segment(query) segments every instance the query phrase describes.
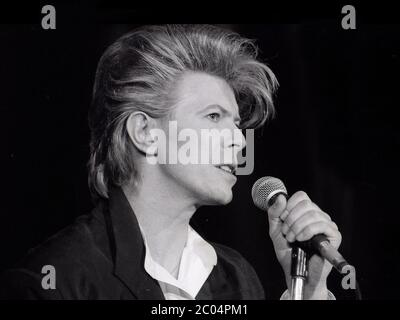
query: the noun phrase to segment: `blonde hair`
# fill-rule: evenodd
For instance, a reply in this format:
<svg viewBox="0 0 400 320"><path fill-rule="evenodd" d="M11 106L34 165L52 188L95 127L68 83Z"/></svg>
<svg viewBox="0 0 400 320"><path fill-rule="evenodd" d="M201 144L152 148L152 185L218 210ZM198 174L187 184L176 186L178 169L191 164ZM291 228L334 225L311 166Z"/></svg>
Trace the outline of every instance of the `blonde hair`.
<svg viewBox="0 0 400 320"><path fill-rule="evenodd" d="M189 71L204 72L224 79L233 89L239 108L243 128L259 128L274 113L273 96L278 81L267 65L257 60L257 48L253 42L231 31L208 25L165 25L163 26L147 26L136 29L124 35L106 49L99 62L95 78L92 103L89 113L89 125L91 132L89 168L89 185L93 198L108 198L108 188L110 184L121 186L132 179L135 173L134 163L132 157L134 147L126 131L125 122L133 111L142 111L154 118L168 116L171 107L174 103L170 94L172 87L183 73Z"/></svg>

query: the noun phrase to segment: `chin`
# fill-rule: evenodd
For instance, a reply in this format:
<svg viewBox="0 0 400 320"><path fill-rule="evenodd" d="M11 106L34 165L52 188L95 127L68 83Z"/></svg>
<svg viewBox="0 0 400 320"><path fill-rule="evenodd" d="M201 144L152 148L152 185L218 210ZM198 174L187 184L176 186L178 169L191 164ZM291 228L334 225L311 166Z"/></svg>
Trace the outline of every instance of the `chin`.
<svg viewBox="0 0 400 320"><path fill-rule="evenodd" d="M224 199L218 204L222 205L226 205L230 203L232 201L233 197L231 195L231 197Z"/></svg>
<svg viewBox="0 0 400 320"><path fill-rule="evenodd" d="M230 189L231 190L226 190L212 191L212 193L207 195L208 200L207 203L209 205L226 205L230 203L232 201L233 197L232 190Z"/></svg>

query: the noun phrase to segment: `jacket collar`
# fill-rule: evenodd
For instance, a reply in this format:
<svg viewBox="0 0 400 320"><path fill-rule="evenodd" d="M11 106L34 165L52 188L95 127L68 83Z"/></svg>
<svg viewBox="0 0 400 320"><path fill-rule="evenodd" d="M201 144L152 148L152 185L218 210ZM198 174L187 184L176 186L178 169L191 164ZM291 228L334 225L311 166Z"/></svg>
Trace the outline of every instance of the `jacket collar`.
<svg viewBox="0 0 400 320"><path fill-rule="evenodd" d="M112 187L109 191L108 209L104 210L106 220L106 224L109 228L109 232L112 233L110 238L111 242L112 252L114 252L114 274L121 280L138 299L165 300L164 296L158 282L148 275L144 268L145 250L144 242L141 234L138 222L133 210L121 188L117 187Z"/></svg>

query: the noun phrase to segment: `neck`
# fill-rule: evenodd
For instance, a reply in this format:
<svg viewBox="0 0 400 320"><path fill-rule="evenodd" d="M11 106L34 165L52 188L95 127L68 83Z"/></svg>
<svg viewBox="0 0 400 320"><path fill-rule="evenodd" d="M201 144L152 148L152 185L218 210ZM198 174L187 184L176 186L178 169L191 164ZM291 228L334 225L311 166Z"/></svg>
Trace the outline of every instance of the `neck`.
<svg viewBox="0 0 400 320"><path fill-rule="evenodd" d="M159 179L155 184L148 181L142 180L139 187L127 185L122 188L134 212L146 239L152 258L172 274L177 277L178 268L183 250L186 244L188 228L191 217L196 212L196 207L194 203L188 199L180 198L178 192L173 192L169 186L163 187Z"/></svg>

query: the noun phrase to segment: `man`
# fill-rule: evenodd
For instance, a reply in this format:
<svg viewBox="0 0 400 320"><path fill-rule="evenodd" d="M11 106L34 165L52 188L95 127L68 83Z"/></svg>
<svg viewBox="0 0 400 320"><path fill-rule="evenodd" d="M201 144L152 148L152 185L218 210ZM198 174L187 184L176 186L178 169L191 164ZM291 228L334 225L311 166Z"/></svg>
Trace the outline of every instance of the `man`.
<svg viewBox="0 0 400 320"><path fill-rule="evenodd" d="M236 181L237 153L246 146L243 134L236 134L239 129L261 127L274 110L272 98L277 82L271 70L264 64L256 60L256 49L252 42L228 31L210 26L185 26L173 25L143 27L123 36L108 48L101 58L97 69L89 121L91 132L91 154L89 162L89 183L96 205L91 214L81 217L73 224L30 252L18 267L5 273L0 295L8 298L37 299L264 299L264 291L254 270L240 254L230 248L205 241L190 226L189 221L199 206L228 204L232 198L232 188ZM336 225L304 192L297 192L287 201L282 195L268 213L270 236L290 288L290 243L296 240L304 241L319 233L324 233L336 248L340 245L341 237ZM199 138L204 130L229 133L206 149L201 139L198 147L206 156L201 163L171 161L176 155L169 146L176 144L179 151L185 143L170 132L172 122L179 134L187 130ZM305 287L305 299L328 299L330 295L326 286L326 279L331 270L331 265L317 255L310 259L308 280ZM56 272L55 288L44 289L42 271L44 265L51 265ZM222 160L217 163L210 158L223 154ZM161 139L154 132L165 132L165 139Z"/></svg>

